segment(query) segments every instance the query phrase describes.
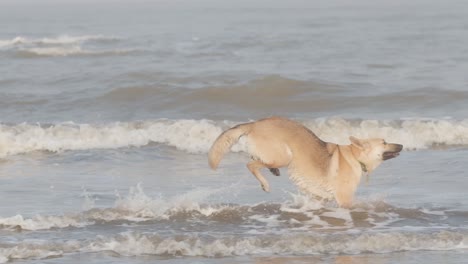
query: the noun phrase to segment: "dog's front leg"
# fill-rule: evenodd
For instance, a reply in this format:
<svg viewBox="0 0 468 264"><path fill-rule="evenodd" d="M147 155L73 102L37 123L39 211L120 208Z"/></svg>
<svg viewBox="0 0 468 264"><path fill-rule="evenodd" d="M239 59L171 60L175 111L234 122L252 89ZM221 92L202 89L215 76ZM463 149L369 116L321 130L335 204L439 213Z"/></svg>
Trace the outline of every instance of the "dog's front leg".
<svg viewBox="0 0 468 264"><path fill-rule="evenodd" d="M335 191L335 198L337 202L340 207L349 209L352 206L355 188L354 188L348 184L344 184L337 186L337 188Z"/></svg>

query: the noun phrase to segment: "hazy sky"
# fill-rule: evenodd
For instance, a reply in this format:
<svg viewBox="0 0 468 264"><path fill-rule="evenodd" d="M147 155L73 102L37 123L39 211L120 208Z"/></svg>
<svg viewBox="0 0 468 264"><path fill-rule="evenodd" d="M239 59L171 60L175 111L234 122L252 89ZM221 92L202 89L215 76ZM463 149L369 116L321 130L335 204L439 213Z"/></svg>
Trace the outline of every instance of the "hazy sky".
<svg viewBox="0 0 468 264"><path fill-rule="evenodd" d="M107 3L105 4L120 3L136 4L141 3L154 3L176 5L180 4L189 5L204 5L220 7L224 7L244 5L260 6L281 7L308 6L321 5L319 6L334 5L360 5L364 4L369 5L380 5L384 6L393 5L445 5L458 2L461 3L466 0L382 0L304 0L1 0L0 4L30 4L37 5L50 3L59 4L79 3L94 4Z"/></svg>

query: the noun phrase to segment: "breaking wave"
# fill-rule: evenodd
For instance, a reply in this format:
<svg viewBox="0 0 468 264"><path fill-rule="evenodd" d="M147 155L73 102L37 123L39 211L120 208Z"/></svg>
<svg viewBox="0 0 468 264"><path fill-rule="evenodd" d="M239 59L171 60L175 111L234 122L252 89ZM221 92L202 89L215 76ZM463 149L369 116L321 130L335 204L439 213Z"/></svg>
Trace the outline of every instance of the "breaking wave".
<svg viewBox="0 0 468 264"><path fill-rule="evenodd" d="M223 192L233 186L217 189L199 189L169 198L148 196L140 185L130 188L128 195L123 197L117 196L112 208L94 208L92 196L85 194L85 202L88 206L78 213L70 213L62 215L38 215L28 218L18 215L10 217L0 218L0 229L20 231L29 231L59 229L64 228L79 228L95 225L110 225L128 223L146 225L150 223L154 225L162 224L166 226L176 223L192 223L198 226L198 230L206 229L208 233L214 229L212 224L227 225L236 224L236 231L248 234L260 234L281 233L285 230L298 232L310 230L356 230L361 228L384 229L403 226L408 227L430 222L433 227L444 226L453 219L465 217L467 212L450 210L442 208L401 208L390 205L382 201L375 201L357 202L352 209L337 208L334 203L318 201L301 194L290 193L291 199L278 203L262 203L250 205L207 203L207 198Z"/></svg>
<svg viewBox="0 0 468 264"><path fill-rule="evenodd" d="M439 250L464 249L468 247L468 234L459 232L442 231L440 232L422 233L400 232L378 233L345 234L323 235L300 234L288 235L277 235L257 237L237 238L204 238L196 235L165 238L157 235L125 233L113 238L106 238L94 241L86 247L92 251L110 250L124 256L132 256L146 254L177 256L195 256L218 257L260 254L291 254L295 255L304 254L356 254L365 252L378 253L417 250Z"/></svg>
<svg viewBox="0 0 468 264"><path fill-rule="evenodd" d="M76 254L102 252L110 252L123 256L140 256L151 255L167 257L181 256L200 257L225 257L234 256L272 254L307 255L330 254L386 253L404 251L429 250L452 250L468 248L468 236L467 232L449 231L434 231L425 233L403 232L386 232L382 233L370 232L354 234L338 233L332 235L302 234L220 238L200 235L183 235L166 237L161 235L130 232L122 233L112 237L105 237L101 236L83 241L74 240L63 242L37 241L25 241L14 244L0 245L0 264L16 259L41 259L62 256L66 254Z"/></svg>
<svg viewBox="0 0 468 264"><path fill-rule="evenodd" d="M34 239L27 239L0 244L0 263L20 259L42 259L73 254L108 252L122 256L146 256L150 255L164 257L184 256L195 257L221 257L268 254L310 255L333 254L385 253L403 251L430 250L452 250L468 248L468 231L460 228L436 228L445 224L439 220L450 218L450 214L464 214L447 211L433 211L426 209L414 209L396 208L383 203L370 203L362 204L351 210L331 207L300 195L292 195L292 200L277 204L237 205L202 205L198 202L218 191L199 190L166 200L161 198L150 198L143 191L140 185L131 189L126 197L117 199L114 208L101 209L95 208L74 215L38 217L26 219L20 216L0 219L0 227L17 231L65 228L79 228L87 225L102 224L113 226L131 222L133 229L141 222L143 226L154 225L151 229L160 231L129 231L88 236L84 239L75 239L64 241L57 241ZM411 222L432 219L432 227L420 228L400 223L397 228L391 228L393 223L404 221L407 216ZM225 225L236 224L236 233L213 232L217 224ZM167 233L163 231L171 224L171 230L176 230L177 223L184 223L184 230L181 234ZM157 223L162 223L165 228L158 228ZM194 232L188 232L188 227L194 227Z"/></svg>
<svg viewBox="0 0 468 264"><path fill-rule="evenodd" d="M100 35L88 35L78 36L63 35L52 38L31 38L19 36L9 39L0 40L0 48L7 48L15 46L26 45L30 46L33 45L37 46L38 45L63 45L78 44L91 41L102 42L112 42L121 40L117 37L115 37Z"/></svg>
<svg viewBox="0 0 468 264"><path fill-rule="evenodd" d="M456 212L452 210L419 208L412 209L395 207L381 201L361 203L351 210L330 206L302 195L291 194L291 199L278 204L264 203L252 205L218 204L207 204L203 203L208 197L227 190L199 189L167 199L160 197L150 197L144 193L141 185L136 185L123 198L118 195L112 208L89 208L79 213L57 216L37 216L30 218L25 218L20 215L7 218L0 218L0 228L4 231L24 232L28 230L52 230L64 228L80 228L93 225L108 225L106 229L132 225L133 230L98 234L81 239L61 240L26 239L2 243L0 247L0 263L18 259L40 259L75 254L109 252L123 256L138 256L151 255L165 257L183 256L196 257L224 257L249 255L276 254L299 255L381 253L422 250L451 250L468 248L468 232L462 227L447 228L447 223L452 217L457 218L466 216L466 212ZM177 231L181 223L195 228L198 232L188 233L182 229L180 235ZM85 194L85 207L94 206L92 195ZM148 230L147 225L151 225L150 231L138 231L138 225ZM418 222L430 223L422 229ZM227 228L235 224L235 232ZM163 232L168 228L174 232ZM217 226L223 231L217 233Z"/></svg>
<svg viewBox="0 0 468 264"><path fill-rule="evenodd" d="M70 46L66 47L50 47L34 48L24 49L17 52L18 56L26 58L33 57L48 57L71 56L83 55L92 56L106 56L121 55L125 55L139 52L136 50L125 49L109 50L92 50L84 49L79 46Z"/></svg>
<svg viewBox="0 0 468 264"><path fill-rule="evenodd" d="M129 122L119 122L103 124L78 124L70 122L55 124L0 124L0 156L16 155L37 151L45 151L58 152L70 150L103 149L113 149L125 147L141 147L153 143L164 144L191 153L207 153L212 143L222 131L238 123L230 121L219 122L210 120L180 120L160 119L156 120ZM407 150L434 149L440 148L463 147L468 146L468 120L412 119L390 120L352 120L334 117L300 121L325 141L343 144L349 144L348 137L351 135L364 138L373 137L385 138L389 142L395 142L403 144ZM233 151L246 151L243 140L233 147Z"/></svg>
<svg viewBox="0 0 468 264"><path fill-rule="evenodd" d="M110 48L99 48L99 45L116 43L122 39L110 36L98 35L88 35L78 36L62 35L51 38L31 38L19 36L11 39L0 40L0 49L7 50L13 50L17 56L24 58L43 57L72 56L84 55L93 56L101 56L124 55L137 52L139 50L132 49ZM91 45L93 47L87 47Z"/></svg>

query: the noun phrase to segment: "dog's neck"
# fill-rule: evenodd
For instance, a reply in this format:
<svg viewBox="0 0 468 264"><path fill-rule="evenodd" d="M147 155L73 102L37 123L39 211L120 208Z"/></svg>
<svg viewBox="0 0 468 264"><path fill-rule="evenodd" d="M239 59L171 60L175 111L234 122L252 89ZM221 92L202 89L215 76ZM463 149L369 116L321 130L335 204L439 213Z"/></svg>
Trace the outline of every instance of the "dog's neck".
<svg viewBox="0 0 468 264"><path fill-rule="evenodd" d="M359 160L360 152L361 150L356 147L357 146L351 145L350 144L352 154L356 159L359 163L361 167L362 172L364 173L368 173L369 171L367 165L363 162Z"/></svg>
<svg viewBox="0 0 468 264"><path fill-rule="evenodd" d="M360 150L355 147L356 146L351 145L351 149L352 153L358 161L361 167L362 175L364 175L366 178L366 186L369 182L369 177L370 173L368 168L366 164L358 159L359 158L359 154Z"/></svg>

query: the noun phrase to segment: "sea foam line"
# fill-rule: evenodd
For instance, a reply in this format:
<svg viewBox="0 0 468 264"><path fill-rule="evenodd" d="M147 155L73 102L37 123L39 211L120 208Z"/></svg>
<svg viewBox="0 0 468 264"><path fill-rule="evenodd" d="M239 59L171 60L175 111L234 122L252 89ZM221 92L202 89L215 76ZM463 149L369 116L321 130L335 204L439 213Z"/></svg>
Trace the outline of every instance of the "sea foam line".
<svg viewBox="0 0 468 264"><path fill-rule="evenodd" d="M156 120L133 122L119 122L103 124L77 124L70 122L51 125L30 124L26 123L9 125L0 124L0 157L39 151L59 152L69 150L106 149L113 149L125 147L141 147L153 143L157 143L167 145L189 153L206 154L214 140L226 129L237 123L231 121L217 122L210 120L179 120L161 119ZM348 120L340 118L323 118L303 121L303 123L325 141L341 144L349 144L349 135L363 138L374 137L383 138L387 141L403 144L406 150L416 150L434 148L460 146L468 146L468 121L416 119L410 120ZM234 145L233 151L246 151L245 141L241 140L238 144Z"/></svg>
<svg viewBox="0 0 468 264"><path fill-rule="evenodd" d="M91 251L111 250L123 256L135 256L145 254L159 255L219 257L262 254L291 254L296 255L301 254L357 254L365 252L380 253L385 253L403 251L428 250L445 250L464 249L468 248L468 235L464 232L448 231L447 230L423 233L405 232L369 232L354 234L343 233L323 234L316 233L246 237L212 238L206 238L196 235L175 238L149 234L141 234L130 232L125 233L113 238L104 238L90 243L87 248Z"/></svg>
<svg viewBox="0 0 468 264"><path fill-rule="evenodd" d="M62 215L39 215L29 218L18 215L11 217L0 218L0 229L22 231L31 231L70 228L78 228L98 224L111 224L116 221L137 223L147 221L164 222L176 220L187 222L214 221L219 223L231 224L234 218L240 228L250 233L248 226L254 226L257 233L271 233L272 229L266 227L272 226L284 228L291 230L308 230L312 228L316 230L352 229L363 225L377 229L391 227L392 223L409 218L413 220L424 219L424 221L432 221L432 226L439 225L444 226L446 221L453 214L455 218L465 213L448 212L444 209L433 210L428 208L416 209L409 209L394 207L381 201L364 201L359 203L351 210L335 207L337 205L319 201L302 194L291 194L291 199L278 204L267 203L238 205L234 204L207 204L208 198L238 188L237 184L215 189L200 188L181 194L166 198L160 195L153 197L147 195L140 184L130 188L128 193L124 196L117 194L113 207L105 208L96 207L92 194L84 193L83 211L76 213L69 213ZM354 219L353 214L360 214L359 218Z"/></svg>
<svg viewBox="0 0 468 264"><path fill-rule="evenodd" d="M126 232L110 237L101 236L83 241L72 240L66 241L43 241L36 239L32 241L23 241L16 244L0 244L0 264L16 259L42 259L52 257L59 257L65 254L70 254L104 252L113 252L123 256L139 256L150 255L170 257L178 256L201 257L221 257L270 254L294 255L343 254L376 253L387 253L405 251L436 250L455 250L468 248L468 236L466 231L456 231L438 230L440 231L416 232L367 232L350 234L345 232L341 232L329 234L320 234L311 232L298 234L241 237L237 236L219 237L196 235L179 235L171 237L148 233Z"/></svg>
<svg viewBox="0 0 468 264"><path fill-rule="evenodd" d="M79 36L61 35L56 37L34 38L19 36L9 39L0 40L0 49L7 50L12 49L16 51L17 56L24 57L47 56L76 56L80 55L99 56L124 55L140 51L133 49L86 49L81 46L89 41L102 42L111 42L120 40L120 38L111 36L97 35L85 35Z"/></svg>
<svg viewBox="0 0 468 264"><path fill-rule="evenodd" d="M86 35L78 36L64 35L60 35L56 37L35 38L31 38L22 36L17 36L13 38L9 39L4 39L0 40L0 48L7 48L15 46L26 46L49 45L47 46L54 45L65 45L78 44L89 41L116 41L121 39L113 36L95 35Z"/></svg>
<svg viewBox="0 0 468 264"><path fill-rule="evenodd" d="M113 208L96 208L94 199L90 193L84 192L83 211L78 213L69 213L62 215L37 215L30 218L26 218L21 215L17 215L10 217L0 218L0 228L11 230L25 230L32 231L64 228L73 227L78 228L94 224L98 222L126 221L135 222L139 222L149 220L167 220L179 213L188 212L193 212L199 215L210 216L228 208L236 211L237 206L233 206L216 205L212 206L208 205L203 206L202 203L210 196L224 192L233 186L227 186L223 188L213 189L200 188L168 198L160 196L156 197L150 197L145 193L141 184L139 184L134 187L130 187L128 193L124 197L117 193Z"/></svg>
<svg viewBox="0 0 468 264"><path fill-rule="evenodd" d="M55 47L42 47L23 49L18 51L18 55L24 57L53 57L78 56L82 55L87 56L105 56L124 55L141 52L141 51L134 49L125 49L103 50L92 50L84 49L78 45L70 45L72 46L61 47L63 46Z"/></svg>

